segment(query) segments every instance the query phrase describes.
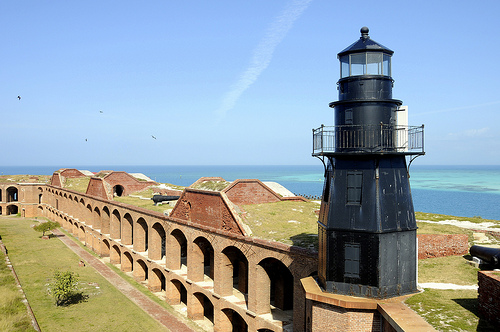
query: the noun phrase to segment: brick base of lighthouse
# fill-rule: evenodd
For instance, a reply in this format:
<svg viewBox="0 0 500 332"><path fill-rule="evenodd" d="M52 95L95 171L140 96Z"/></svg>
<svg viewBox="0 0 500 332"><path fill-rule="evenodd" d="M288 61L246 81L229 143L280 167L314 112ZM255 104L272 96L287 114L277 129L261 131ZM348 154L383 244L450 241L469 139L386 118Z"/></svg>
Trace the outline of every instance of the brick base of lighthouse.
<svg viewBox="0 0 500 332"><path fill-rule="evenodd" d="M403 302L408 296L397 297L383 300L377 299L371 299L330 293L322 290L316 281L313 277L301 279L301 282L306 294L306 332L321 331L334 331L379 332L408 331L416 332L429 331L436 331L417 314L405 305Z"/></svg>

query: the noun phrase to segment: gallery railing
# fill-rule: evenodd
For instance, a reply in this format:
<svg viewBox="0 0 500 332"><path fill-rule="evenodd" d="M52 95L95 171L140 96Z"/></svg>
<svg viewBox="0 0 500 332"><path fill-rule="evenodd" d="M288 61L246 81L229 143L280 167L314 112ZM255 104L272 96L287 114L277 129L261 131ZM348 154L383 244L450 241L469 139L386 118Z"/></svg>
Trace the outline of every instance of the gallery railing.
<svg viewBox="0 0 500 332"><path fill-rule="evenodd" d="M424 126L412 126L390 125L379 124L381 125L352 125L330 126L322 126L313 130L313 156L333 154L356 153L392 153L412 155L424 154Z"/></svg>

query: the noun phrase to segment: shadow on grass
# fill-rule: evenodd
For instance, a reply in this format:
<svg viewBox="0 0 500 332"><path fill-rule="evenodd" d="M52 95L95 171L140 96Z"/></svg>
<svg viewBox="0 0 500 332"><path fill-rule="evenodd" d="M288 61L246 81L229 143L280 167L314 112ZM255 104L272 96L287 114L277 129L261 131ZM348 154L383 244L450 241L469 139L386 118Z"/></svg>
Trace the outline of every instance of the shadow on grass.
<svg viewBox="0 0 500 332"><path fill-rule="evenodd" d="M498 328L496 327L490 322L479 315L478 299L476 298L474 299L452 299L454 302L461 306L475 315L479 318L477 329L477 331L484 331L486 332L493 331L491 332L498 331Z"/></svg>
<svg viewBox="0 0 500 332"><path fill-rule="evenodd" d="M303 233L292 236L290 238L294 246L300 247L311 250L318 251L318 235L313 233L304 233L303 231Z"/></svg>
<svg viewBox="0 0 500 332"><path fill-rule="evenodd" d="M88 295L83 294L83 292L76 292L70 295L69 295L67 299L61 300L57 303L56 304L57 306L61 306L65 307L83 302L87 302L87 301L89 297Z"/></svg>

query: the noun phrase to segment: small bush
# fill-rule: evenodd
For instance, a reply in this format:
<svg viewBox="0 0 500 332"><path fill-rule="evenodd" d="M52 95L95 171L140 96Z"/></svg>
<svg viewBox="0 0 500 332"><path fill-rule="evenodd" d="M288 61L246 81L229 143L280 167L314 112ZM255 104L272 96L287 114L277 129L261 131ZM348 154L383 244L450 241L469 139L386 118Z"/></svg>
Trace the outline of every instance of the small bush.
<svg viewBox="0 0 500 332"><path fill-rule="evenodd" d="M81 292L77 292L77 287L79 278L78 274L71 271L60 272L58 271L54 273L53 281L50 286L50 291L55 300L57 306L67 305L80 302L84 297Z"/></svg>

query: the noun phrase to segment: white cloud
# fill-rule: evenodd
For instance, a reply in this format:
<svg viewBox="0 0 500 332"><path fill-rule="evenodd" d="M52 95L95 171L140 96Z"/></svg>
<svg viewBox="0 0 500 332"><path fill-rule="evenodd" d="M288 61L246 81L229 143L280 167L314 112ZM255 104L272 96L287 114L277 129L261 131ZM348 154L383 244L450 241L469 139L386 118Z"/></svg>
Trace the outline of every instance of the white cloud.
<svg viewBox="0 0 500 332"><path fill-rule="evenodd" d="M273 22L270 26L265 37L261 41L254 50L250 64L230 90L224 97L221 106L216 110L216 114L219 118L223 118L235 105L237 101L243 93L246 90L255 82L263 71L267 68L271 61L274 52L277 46L284 38L295 22L307 8L312 0L296 0L291 2L277 18Z"/></svg>
<svg viewBox="0 0 500 332"><path fill-rule="evenodd" d="M473 129L469 129L459 132L454 133L450 133L447 135L448 139L452 139L473 138L482 138L487 137L489 132L490 132L490 128L488 127L483 127L485 128Z"/></svg>

